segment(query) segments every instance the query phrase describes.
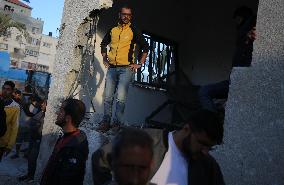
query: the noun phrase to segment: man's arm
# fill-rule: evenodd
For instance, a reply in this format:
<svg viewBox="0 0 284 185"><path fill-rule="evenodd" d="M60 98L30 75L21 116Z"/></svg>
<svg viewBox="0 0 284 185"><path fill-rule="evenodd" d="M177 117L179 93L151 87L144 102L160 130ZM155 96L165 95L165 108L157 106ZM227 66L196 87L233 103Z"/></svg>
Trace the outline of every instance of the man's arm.
<svg viewBox="0 0 284 185"><path fill-rule="evenodd" d="M29 117L33 117L35 114L31 112L30 112L29 108L30 104L23 104L22 108L25 114Z"/></svg>
<svg viewBox="0 0 284 185"><path fill-rule="evenodd" d="M107 57L107 53L102 53L103 61L103 63L107 69L109 66L109 62Z"/></svg>
<svg viewBox="0 0 284 185"><path fill-rule="evenodd" d="M111 143L110 143L106 145L94 152L92 156L92 169L93 179L94 185L103 185L111 181L112 179L111 168L110 163L110 159L111 147L112 147Z"/></svg>
<svg viewBox="0 0 284 185"><path fill-rule="evenodd" d="M141 31L137 30L135 30L136 32L136 42L140 47L142 51L142 53L141 57L139 61L139 63L144 64L148 54L149 49L149 45L145 38L144 37Z"/></svg>
<svg viewBox="0 0 284 185"><path fill-rule="evenodd" d="M145 63L148 53L145 53L143 52L140 59L139 64L141 64L141 65Z"/></svg>
<svg viewBox="0 0 284 185"><path fill-rule="evenodd" d="M103 64L106 66L104 67L109 67L109 65L107 57L107 46L111 41L111 28L104 37L101 43L101 52L103 59Z"/></svg>
<svg viewBox="0 0 284 185"><path fill-rule="evenodd" d="M148 54L149 48L148 42L145 39L141 31L140 31L135 28L133 28L133 29L135 36L135 41L140 47L142 51L141 57L140 58L138 64L131 64L130 67L132 71L134 71L142 66L145 62Z"/></svg>
<svg viewBox="0 0 284 185"><path fill-rule="evenodd" d="M225 185L224 178L223 180L223 175L220 167L216 160L213 157L213 162L211 163L213 163L212 167L213 165L212 169L213 167L212 174L213 172L212 177L213 178L212 183L214 185Z"/></svg>

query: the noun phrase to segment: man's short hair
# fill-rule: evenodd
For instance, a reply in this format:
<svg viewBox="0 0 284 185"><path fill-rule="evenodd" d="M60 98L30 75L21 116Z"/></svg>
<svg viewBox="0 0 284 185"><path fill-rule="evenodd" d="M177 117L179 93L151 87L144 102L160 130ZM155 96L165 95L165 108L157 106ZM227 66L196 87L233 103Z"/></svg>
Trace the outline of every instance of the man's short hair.
<svg viewBox="0 0 284 185"><path fill-rule="evenodd" d="M21 95L23 93L21 91L17 89L16 91L15 89L15 94L17 94Z"/></svg>
<svg viewBox="0 0 284 185"><path fill-rule="evenodd" d="M253 10L250 8L246 6L243 6L239 7L234 11L233 18L236 18L238 16L245 18L243 19L247 19L252 16L253 16Z"/></svg>
<svg viewBox="0 0 284 185"><path fill-rule="evenodd" d="M71 116L73 123L75 127L79 127L79 126L85 115L86 109L85 105L81 100L69 98L70 99L67 99L63 102L64 106L63 108L65 112L65 114Z"/></svg>
<svg viewBox="0 0 284 185"><path fill-rule="evenodd" d="M123 128L114 139L113 141L112 150L112 160L118 159L122 150L123 149L138 146L142 148L146 148L149 149L152 158L153 156L153 141L149 134L144 131L140 129L130 128Z"/></svg>
<svg viewBox="0 0 284 185"><path fill-rule="evenodd" d="M13 91L15 87L15 83L11 81L5 81L4 86L7 85L11 87L12 89Z"/></svg>
<svg viewBox="0 0 284 185"><path fill-rule="evenodd" d="M211 140L217 142L217 144L221 144L223 141L223 136L224 130L223 125L224 127L224 122L222 118L219 114L208 110L203 109L201 110L200 110L191 115L186 122L188 124L189 124L193 132L200 132L204 131Z"/></svg>
<svg viewBox="0 0 284 185"><path fill-rule="evenodd" d="M133 10L131 6L128 4L123 4L120 8L120 13L123 8L128 9L130 9L132 14L133 14Z"/></svg>

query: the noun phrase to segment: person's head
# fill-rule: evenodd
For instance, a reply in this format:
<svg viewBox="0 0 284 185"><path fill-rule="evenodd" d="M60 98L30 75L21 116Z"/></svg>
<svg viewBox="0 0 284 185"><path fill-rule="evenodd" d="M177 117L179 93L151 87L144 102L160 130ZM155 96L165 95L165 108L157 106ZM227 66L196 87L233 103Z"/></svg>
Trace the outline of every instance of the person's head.
<svg viewBox="0 0 284 185"><path fill-rule="evenodd" d="M38 96L38 95L34 94L33 95L29 97L30 103L37 108L40 108L42 99Z"/></svg>
<svg viewBox="0 0 284 185"><path fill-rule="evenodd" d="M46 111L47 101L48 100L42 100L39 102L41 111L45 112Z"/></svg>
<svg viewBox="0 0 284 185"><path fill-rule="evenodd" d="M6 99L12 98L13 96L13 94L15 86L14 82L10 81L6 81L2 87L2 96Z"/></svg>
<svg viewBox="0 0 284 185"><path fill-rule="evenodd" d="M73 126L73 127L78 128L85 115L86 110L85 105L81 100L69 98L62 102L62 103L58 111L57 112L57 119L55 123L57 125L64 129L64 128L66 125Z"/></svg>
<svg viewBox="0 0 284 185"><path fill-rule="evenodd" d="M237 21L235 22L239 25L241 24L248 19L253 16L253 10L250 8L246 6L242 6L238 8L234 11L233 18Z"/></svg>
<svg viewBox="0 0 284 185"><path fill-rule="evenodd" d="M119 23L122 24L129 24L127 23L131 22L132 16L132 10L130 6L126 5L125 5L121 7L119 14Z"/></svg>
<svg viewBox="0 0 284 185"><path fill-rule="evenodd" d="M115 138L113 142L113 145L111 158L114 175L116 182L120 185L146 185L149 180L150 175L150 171L153 163L152 158L153 160L153 141L151 137L147 133L143 131L138 129L134 129L126 128L121 131Z"/></svg>
<svg viewBox="0 0 284 185"><path fill-rule="evenodd" d="M223 121L218 114L207 110L200 110L195 113L191 115L182 128L177 133L178 140L182 141L181 142L181 150L187 155L194 158L200 154L205 153L211 150L213 146L221 144L223 140Z"/></svg>
<svg viewBox="0 0 284 185"><path fill-rule="evenodd" d="M14 91L13 96L15 99L21 99L22 92L21 91L17 89L17 90Z"/></svg>

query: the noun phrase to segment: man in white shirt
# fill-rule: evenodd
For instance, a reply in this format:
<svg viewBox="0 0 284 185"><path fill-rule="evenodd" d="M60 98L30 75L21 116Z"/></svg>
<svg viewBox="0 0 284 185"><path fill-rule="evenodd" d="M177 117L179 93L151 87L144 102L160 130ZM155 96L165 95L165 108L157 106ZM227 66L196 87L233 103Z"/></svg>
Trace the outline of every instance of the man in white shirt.
<svg viewBox="0 0 284 185"><path fill-rule="evenodd" d="M157 184L164 184L175 185L173 184L183 185L187 184L188 174L188 165L186 156L179 150L175 143L173 135L173 131L168 134L168 141L169 147L167 152L166 153L162 163L159 169L152 179L151 182Z"/></svg>
<svg viewBox="0 0 284 185"><path fill-rule="evenodd" d="M147 131L154 141L154 157L153 155L154 162L149 180L152 183L158 185L225 185L219 165L212 156L208 153L212 148L213 146L221 144L223 139L223 121L216 113L206 110L200 110L191 115L189 119L185 121L184 125L181 129L171 132L154 129L143 129ZM109 151L107 151L107 145L104 146L93 154L93 174L94 180L100 180L93 183L96 185L101 185L108 181L111 176L110 169L105 167L109 165L107 160ZM98 179L103 176L104 179Z"/></svg>
<svg viewBox="0 0 284 185"><path fill-rule="evenodd" d="M214 145L221 144L223 136L223 123L219 121L219 118L213 113L205 110L199 112L191 117L182 129L172 132L168 133L168 149L164 156L163 160L160 166L155 174L151 180L151 182L160 185L185 185L190 184L191 179L189 174L191 173L191 161L193 164L195 160L201 159L205 156L211 157L208 153ZM224 184L223 179L218 179L221 181L217 184ZM217 183L211 182L215 184Z"/></svg>

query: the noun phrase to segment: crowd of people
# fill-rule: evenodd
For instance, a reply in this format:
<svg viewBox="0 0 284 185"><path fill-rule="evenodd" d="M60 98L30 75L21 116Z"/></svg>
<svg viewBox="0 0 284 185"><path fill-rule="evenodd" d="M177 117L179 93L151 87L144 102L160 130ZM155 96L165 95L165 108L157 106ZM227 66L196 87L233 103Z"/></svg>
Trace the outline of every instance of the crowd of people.
<svg viewBox="0 0 284 185"><path fill-rule="evenodd" d="M1 118L7 117L5 119L1 119L1 130L3 130L0 139L0 159L5 156L7 156L15 145L15 150L14 154L10 156L11 159L15 159L20 157L20 153L23 152L23 157L27 158L28 164L28 173L24 176L19 178L20 181L25 180L28 182L33 181L36 168L36 162L40 147L43 124L44 117L46 109L46 100L41 99L33 95L24 96L20 90L15 89L15 84L11 81L6 81L2 87L2 90L0 98L1 114ZM28 147L25 147L24 143L28 143Z"/></svg>
<svg viewBox="0 0 284 185"><path fill-rule="evenodd" d="M170 184L187 185L185 184L212 185L220 185L224 184L223 178L219 165L212 156L208 153L214 146L222 143L223 135L223 121L216 113L206 110L200 110L190 116L181 129L172 131L146 128L147 129L125 128L121 127L115 137L92 154L92 168L94 185L103 185L107 184L118 185L141 185L154 184L159 185ZM55 124L62 128L63 134L57 141L43 173L41 179L40 185L76 185L83 184L87 160L89 152L88 146L88 142L86 134L78 128L84 118L86 110L84 103L76 99L65 99L57 112L57 118ZM10 81L6 81L2 87L1 104L1 118L6 116L6 120L2 120L1 125L6 125L6 133L0 137L2 154L8 154L15 144L17 133L20 128L17 122L23 110L23 105L15 103L13 96L14 84ZM41 101L40 107L36 106L39 110L34 115L28 122L29 133L29 146L27 151L28 167L28 171L26 175L19 177L19 181L32 182L34 177L36 166L36 162L39 151L42 134L43 119L46 107L46 101ZM19 157L16 150L12 158ZM9 110L12 106L14 111Z"/></svg>
<svg viewBox="0 0 284 185"><path fill-rule="evenodd" d="M42 131L43 127L47 101L34 96L29 96L29 98L25 98L20 91L15 89L15 84L11 81L6 81L2 87L2 91L0 97L0 119L0 160L3 157L8 157L14 147L15 149L15 153L9 157L12 159L20 158L20 153L23 152L28 164L27 174L19 177L18 180L28 183L34 182L34 178L35 174L42 136ZM89 151L87 138L84 132L79 130L78 128L85 115L86 109L84 104L82 101L74 99L67 99L62 104L57 113L58 116L55 124L62 128L63 134L58 140L54 148L53 152L43 173L41 183L43 185L53 185L82 184L83 182L85 171L85 165ZM28 147L22 150L21 149L24 143L28 143Z"/></svg>
<svg viewBox="0 0 284 185"><path fill-rule="evenodd" d="M104 116L97 130L101 132L105 132L113 128L117 130L114 138L92 153L92 171L94 185L218 185L224 185L223 175L217 161L208 153L216 146L222 144L224 131L223 124L223 117L218 114L212 106L208 108L206 99L203 107L195 112L190 112L189 117L182 122L180 129L173 130L146 128L140 129L128 127L124 127L122 119L124 112L128 88L131 79L136 70L144 64L148 51L148 46L140 31L131 24L132 12L130 6L124 6L120 9L118 25L113 27L105 36L101 45L102 50L103 62L107 70L104 99ZM11 159L19 158L22 151L28 162L28 170L26 174L19 177L19 181L32 182L35 174L37 159L39 153L47 101L32 95L27 98L20 91L15 89L15 84L11 81L6 81L2 87L0 99L0 160L9 154L15 145L15 153L11 155ZM84 118L86 111L85 105L81 100L69 98L62 102L57 114L56 125L62 128L63 133L58 139L41 177L40 185L83 185L87 161L89 152L88 139L85 133L79 129L80 124ZM143 51L138 64L134 64L133 53L135 44L140 45ZM116 112L112 112L114 98L116 98ZM28 147L21 150L24 142L28 142ZM107 54L107 45L111 47Z"/></svg>

